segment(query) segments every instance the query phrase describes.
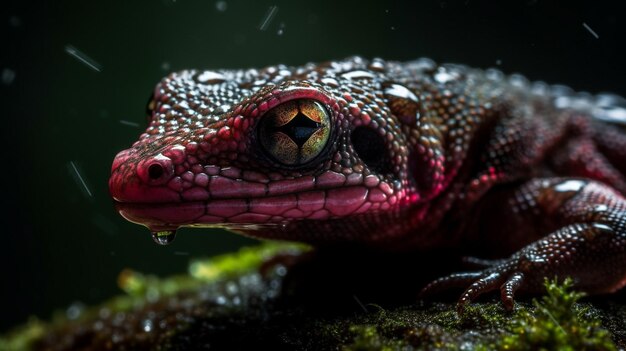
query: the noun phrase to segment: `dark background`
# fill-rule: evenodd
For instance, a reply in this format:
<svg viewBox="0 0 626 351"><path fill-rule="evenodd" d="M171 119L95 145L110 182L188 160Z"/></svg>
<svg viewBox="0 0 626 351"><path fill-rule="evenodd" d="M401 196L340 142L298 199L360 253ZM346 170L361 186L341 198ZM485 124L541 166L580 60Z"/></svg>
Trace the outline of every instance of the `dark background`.
<svg viewBox="0 0 626 351"><path fill-rule="evenodd" d="M440 62L457 62L479 67L497 67L508 73L521 72L531 79L566 84L577 90L610 91L626 96L624 48L626 42L624 14L614 2L526 1L519 2L485 1L433 1L391 2L186 0L124 1L78 1L4 2L0 22L1 54L0 70L2 150L2 220L0 304L0 333L34 315L48 319L54 309L64 308L77 301L91 305L117 293L116 276L124 267L162 276L185 271L190 258L226 252L254 241L221 231L181 229L175 243L167 248L154 245L146 229L127 222L115 213L108 193L107 182L113 155L134 142L144 126L144 108L154 84L169 71L190 68L239 68L283 63L292 65L359 55L405 61L426 55ZM76 48L97 63L99 72L67 53ZM272 5L278 10L263 30L259 29ZM92 195L85 190L69 162L76 166ZM599 35L598 39L584 27L583 22Z"/></svg>

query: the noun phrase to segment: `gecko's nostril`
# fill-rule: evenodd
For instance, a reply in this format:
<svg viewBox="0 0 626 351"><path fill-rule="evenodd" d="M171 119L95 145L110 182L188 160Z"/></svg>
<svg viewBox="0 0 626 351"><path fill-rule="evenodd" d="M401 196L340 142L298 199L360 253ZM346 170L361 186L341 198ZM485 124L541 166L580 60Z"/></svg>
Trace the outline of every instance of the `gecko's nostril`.
<svg viewBox="0 0 626 351"><path fill-rule="evenodd" d="M162 185L169 181L174 171L172 161L167 157L160 154L138 163L136 170L138 177L145 183L152 185Z"/></svg>
<svg viewBox="0 0 626 351"><path fill-rule="evenodd" d="M157 180L163 176L164 172L163 166L157 163L153 163L155 164L150 165L148 169L148 174L150 179L153 180Z"/></svg>

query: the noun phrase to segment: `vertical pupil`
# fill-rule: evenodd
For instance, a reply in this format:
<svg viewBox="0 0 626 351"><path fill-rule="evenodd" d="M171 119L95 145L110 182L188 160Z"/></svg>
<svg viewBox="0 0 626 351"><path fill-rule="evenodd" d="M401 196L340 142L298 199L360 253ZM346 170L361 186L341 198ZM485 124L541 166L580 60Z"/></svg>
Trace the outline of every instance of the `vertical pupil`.
<svg viewBox="0 0 626 351"><path fill-rule="evenodd" d="M320 123L315 122L298 111L298 114L291 121L284 125L276 129L277 132L281 132L287 135L300 147L304 144L315 131L321 127Z"/></svg>

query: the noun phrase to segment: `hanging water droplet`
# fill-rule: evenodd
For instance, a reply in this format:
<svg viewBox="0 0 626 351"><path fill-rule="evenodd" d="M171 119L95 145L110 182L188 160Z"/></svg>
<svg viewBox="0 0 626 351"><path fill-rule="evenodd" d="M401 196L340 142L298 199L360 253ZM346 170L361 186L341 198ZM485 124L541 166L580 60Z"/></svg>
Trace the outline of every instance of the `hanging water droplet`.
<svg viewBox="0 0 626 351"><path fill-rule="evenodd" d="M174 230L164 230L162 231L158 231L152 232L152 237L154 242L160 245L168 245L174 241L176 235L176 231Z"/></svg>

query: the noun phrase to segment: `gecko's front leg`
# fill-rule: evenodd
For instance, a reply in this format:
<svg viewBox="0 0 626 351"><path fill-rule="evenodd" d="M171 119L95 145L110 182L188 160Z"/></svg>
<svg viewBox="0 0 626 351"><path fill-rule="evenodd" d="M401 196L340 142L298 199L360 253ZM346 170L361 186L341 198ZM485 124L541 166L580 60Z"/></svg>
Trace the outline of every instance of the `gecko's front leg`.
<svg viewBox="0 0 626 351"><path fill-rule="evenodd" d="M496 221L500 218L510 222L499 227L500 235L489 235L490 240L500 240L507 241L545 235L541 238L527 245L508 258L477 272L457 273L434 281L423 289L422 296L451 287L466 287L458 302L458 311L462 312L465 305L482 294L500 288L502 302L507 309L513 309L514 295L517 291L533 293L542 292L545 277L573 278L576 289L593 294L614 292L626 285L626 199L620 194L602 183L581 179L550 178L531 180L515 190L498 194L485 200L491 201L488 213L483 213L481 221Z"/></svg>

